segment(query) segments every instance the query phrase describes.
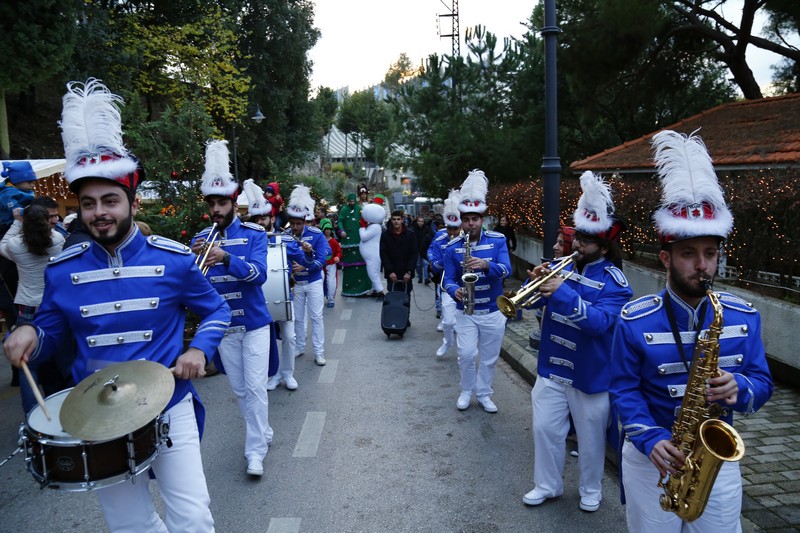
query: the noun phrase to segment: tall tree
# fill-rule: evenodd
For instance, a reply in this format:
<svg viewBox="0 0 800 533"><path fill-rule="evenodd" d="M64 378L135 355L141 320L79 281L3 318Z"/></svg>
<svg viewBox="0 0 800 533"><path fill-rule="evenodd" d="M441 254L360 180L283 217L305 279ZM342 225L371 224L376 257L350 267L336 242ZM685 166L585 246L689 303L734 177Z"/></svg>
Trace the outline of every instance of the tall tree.
<svg viewBox="0 0 800 533"><path fill-rule="evenodd" d="M254 82L249 96L252 109L258 104L266 118L263 124L241 133L240 146L250 154L245 163L245 172L253 177L285 172L308 159L309 154L318 154L322 135L315 126L314 105L310 100L310 78L311 65L307 54L319 39L320 33L313 25L313 2L309 0L229 0L234 12L239 13L240 47L243 53L242 65Z"/></svg>
<svg viewBox="0 0 800 533"><path fill-rule="evenodd" d="M77 8L82 3L78 0L29 0L24 1L0 3L0 27L2 34L0 41L0 158L7 158L11 156L8 118L6 106L6 94L26 90L43 80L61 73L74 47L76 35L74 22Z"/></svg>

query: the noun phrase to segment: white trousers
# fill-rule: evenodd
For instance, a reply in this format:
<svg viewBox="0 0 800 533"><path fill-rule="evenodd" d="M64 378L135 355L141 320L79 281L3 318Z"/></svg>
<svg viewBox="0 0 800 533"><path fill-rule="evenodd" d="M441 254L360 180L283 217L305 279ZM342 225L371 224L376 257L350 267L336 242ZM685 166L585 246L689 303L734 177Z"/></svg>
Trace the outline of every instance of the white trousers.
<svg viewBox="0 0 800 533"><path fill-rule="evenodd" d="M312 342L315 356L324 356L324 334L323 311L324 306L323 281L321 279L307 284L296 284L294 288L294 297L293 301L295 322L295 333L296 353L300 354L305 352L306 336L306 313L310 319L312 327Z"/></svg>
<svg viewBox="0 0 800 533"><path fill-rule="evenodd" d="M474 392L478 397L489 396L493 393L492 385L495 372L495 366L500 352L502 341L505 331L506 318L499 310L488 314L467 316L461 311L456 312L458 362L460 370L460 384L462 392Z"/></svg>
<svg viewBox="0 0 800 533"><path fill-rule="evenodd" d="M166 532L214 532L214 523L210 510L210 499L203 470L198 432L192 395L188 395L165 413L169 418L169 436L173 446L162 445L159 455L150 466L156 475L156 482L165 506L164 522L155 511L149 487L148 473L143 473L128 481L95 491L102 507L104 516L110 530L115 533Z"/></svg>
<svg viewBox="0 0 800 533"><path fill-rule="evenodd" d="M739 462L724 462L720 470L710 494L709 500L704 512L698 519L690 523L685 523L674 513L664 511L660 506L659 499L664 490L657 486L659 479L659 473L648 457L638 451L631 442L627 441L623 444L622 457L622 478L626 500L626 514L628 530L632 533L714 533L723 532L738 533L742 531L740 518L742 499L742 486ZM579 438L581 456L583 453L583 445Z"/></svg>
<svg viewBox="0 0 800 533"><path fill-rule="evenodd" d="M337 265L335 264L325 265L325 281L327 292L326 297L329 302L334 302L337 289Z"/></svg>
<svg viewBox="0 0 800 533"><path fill-rule="evenodd" d="M292 377L295 369L295 323L294 319L287 321L279 321L275 323L280 327L281 344L279 358L279 368L277 374L284 378Z"/></svg>
<svg viewBox="0 0 800 533"><path fill-rule="evenodd" d="M269 359L270 327L266 326L251 331L226 333L218 348L230 385L238 401L240 410L245 422L246 433L245 442L245 456L249 461L252 457L261 460L267 455L268 447L273 437L273 431L268 422L268 403L267 388Z"/></svg>
<svg viewBox="0 0 800 533"><path fill-rule="evenodd" d="M579 444L580 496L600 501L602 497L602 481L604 470L606 442L605 436L608 425L610 404L607 392L588 394L574 388L543 377L538 377L531 392L534 447L534 481L537 488L547 497L554 497L564 493L563 472L565 463L566 445L565 441L569 430L569 415L572 414Z"/></svg>
<svg viewBox="0 0 800 533"><path fill-rule="evenodd" d="M455 300L446 292L442 290L441 297L442 327L443 329L444 342L449 346L453 346L455 343L455 338L456 314L457 310Z"/></svg>
<svg viewBox="0 0 800 533"><path fill-rule="evenodd" d="M382 264L380 258L378 257L368 261L365 257L366 264L366 268L368 276L372 284L372 290L378 292L384 292L383 280L381 273L381 268Z"/></svg>

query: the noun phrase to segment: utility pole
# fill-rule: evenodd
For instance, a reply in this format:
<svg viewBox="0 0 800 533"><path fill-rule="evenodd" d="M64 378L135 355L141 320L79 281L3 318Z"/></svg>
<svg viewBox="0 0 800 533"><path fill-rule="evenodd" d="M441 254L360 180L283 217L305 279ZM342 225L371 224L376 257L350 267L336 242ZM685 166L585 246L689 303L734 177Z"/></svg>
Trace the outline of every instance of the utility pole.
<svg viewBox="0 0 800 533"><path fill-rule="evenodd" d="M556 25L555 0L545 0L544 7L544 26L540 31L544 38L545 62L545 148L542 167L543 187L543 217L544 249L545 255L549 254L555 244L558 230L560 203L560 181L561 165L557 147L557 85L556 46L557 36L561 30Z"/></svg>

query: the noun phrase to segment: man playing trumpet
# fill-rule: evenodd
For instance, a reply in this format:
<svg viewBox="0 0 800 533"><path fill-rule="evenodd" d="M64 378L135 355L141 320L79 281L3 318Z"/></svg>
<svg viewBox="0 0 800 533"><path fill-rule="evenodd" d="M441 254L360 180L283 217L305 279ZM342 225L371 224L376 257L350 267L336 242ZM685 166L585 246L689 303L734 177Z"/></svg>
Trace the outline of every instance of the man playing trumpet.
<svg viewBox="0 0 800 533"><path fill-rule="evenodd" d="M591 513L599 508L602 497L602 478L604 469L606 433L609 417L610 344L612 334L622 306L633 296L626 279L612 259L620 257L616 242L624 225L615 219L610 187L598 176L586 171L580 179L583 192L574 215L576 233L571 249L577 252L574 263L565 266L559 275L552 276L539 286L540 298L534 307L547 306L542 321L541 345L538 360L538 376L531 393L534 443L534 489L523 496L523 503L535 507L563 493L563 472L566 451L565 442L570 426L569 417L571 412L580 446L580 509ZM546 275L551 266L544 263L528 273L534 280Z"/></svg>

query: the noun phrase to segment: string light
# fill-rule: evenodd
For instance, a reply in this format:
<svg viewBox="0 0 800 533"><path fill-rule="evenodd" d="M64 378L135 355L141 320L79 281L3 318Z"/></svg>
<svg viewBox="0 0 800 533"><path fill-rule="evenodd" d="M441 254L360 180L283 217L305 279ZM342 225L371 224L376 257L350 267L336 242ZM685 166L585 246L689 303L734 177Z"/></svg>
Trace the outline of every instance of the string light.
<svg viewBox="0 0 800 533"><path fill-rule="evenodd" d="M800 276L800 176L796 169L762 169L745 173L720 173L718 177L734 216L735 226L725 245L727 264L736 268L742 279L756 279L759 271L776 272L784 286L792 286L794 277ZM656 252L660 247L652 219L653 213L660 202L660 189L654 176L629 176L619 178L604 176L611 187L617 214L622 217L628 226L627 231L622 234L620 245L629 258L641 257L642 252ZM487 199L495 214L504 213L516 230L536 238L543 239L543 186L540 180L492 187ZM560 187L560 225L572 225L572 216L581 192L578 178L563 178Z"/></svg>

